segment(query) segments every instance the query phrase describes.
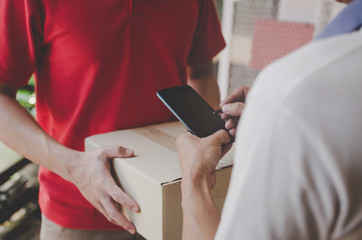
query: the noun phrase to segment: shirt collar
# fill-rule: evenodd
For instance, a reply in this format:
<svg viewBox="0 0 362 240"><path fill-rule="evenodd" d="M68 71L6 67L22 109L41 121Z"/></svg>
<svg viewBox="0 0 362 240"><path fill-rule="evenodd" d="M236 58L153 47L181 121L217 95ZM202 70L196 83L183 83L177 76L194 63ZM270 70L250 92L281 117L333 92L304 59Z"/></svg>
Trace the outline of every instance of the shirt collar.
<svg viewBox="0 0 362 240"><path fill-rule="evenodd" d="M327 25L325 29L314 38L315 40L330 37L337 35L348 33L358 30L362 27L362 0L354 0L331 22Z"/></svg>

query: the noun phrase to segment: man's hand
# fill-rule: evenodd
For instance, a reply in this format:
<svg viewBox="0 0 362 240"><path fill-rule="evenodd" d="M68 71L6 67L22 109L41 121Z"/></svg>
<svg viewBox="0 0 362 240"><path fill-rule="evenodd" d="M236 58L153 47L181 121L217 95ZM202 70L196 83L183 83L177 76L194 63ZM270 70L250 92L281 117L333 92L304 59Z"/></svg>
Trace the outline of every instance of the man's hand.
<svg viewBox="0 0 362 240"><path fill-rule="evenodd" d="M122 227L134 235L136 230L133 224L127 220L120 211L118 204L128 208L134 212L139 212L140 210L136 202L118 187L111 174L110 167L110 159L117 157L120 158L133 156L133 151L119 146L108 146L85 152L77 152L77 159L69 159L64 166L67 173L65 178L75 184L85 198L100 212L111 222Z"/></svg>
<svg viewBox="0 0 362 240"><path fill-rule="evenodd" d="M216 184L215 168L222 156L231 148L231 144L225 145L231 140L228 134L225 130L221 130L205 138L199 138L189 133L182 134L177 140L178 155L182 173L182 180L181 184L182 196L183 220L183 230L182 239L214 239L220 219L220 215L215 205L212 197L211 190Z"/></svg>
<svg viewBox="0 0 362 240"><path fill-rule="evenodd" d="M118 146L100 148L87 152L80 152L66 147L62 145L49 135L37 124L33 118L15 99L17 89L0 83L0 140L26 158L38 164L43 166L76 185L85 198L105 216L109 221L121 226L132 233L136 232L134 225L131 223L120 213L118 203L136 212L140 211L138 205L125 193L117 186L111 175L110 168L110 159L116 157L131 157L134 152Z"/></svg>
<svg viewBox="0 0 362 240"><path fill-rule="evenodd" d="M223 112L221 116L226 122L225 126L231 135L235 136L236 134L236 128L242 114L243 110L245 106L245 101L248 93L250 89L250 87L244 86L240 86L231 93L225 100L221 102L220 106Z"/></svg>
<svg viewBox="0 0 362 240"><path fill-rule="evenodd" d="M210 189L214 187L216 183L215 169L219 161L231 147L232 144L224 145L230 142L230 138L226 131L220 130L212 135L205 138L199 138L195 136L188 132L183 134L178 138L176 142L178 151L178 156L183 177L185 181L191 180L192 182L196 182L206 178Z"/></svg>

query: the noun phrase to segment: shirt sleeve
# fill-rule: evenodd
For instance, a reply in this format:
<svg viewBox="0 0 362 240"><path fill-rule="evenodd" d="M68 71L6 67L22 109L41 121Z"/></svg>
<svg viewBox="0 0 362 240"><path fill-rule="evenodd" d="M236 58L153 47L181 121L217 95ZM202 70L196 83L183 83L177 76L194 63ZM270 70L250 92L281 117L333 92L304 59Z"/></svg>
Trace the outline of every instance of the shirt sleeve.
<svg viewBox="0 0 362 240"><path fill-rule="evenodd" d="M286 107L281 106L280 101L263 96L249 101L243 115L242 123L238 130L235 164L229 189L216 239L221 240L225 239L272 240L286 239L307 240L329 239L329 232L333 227L333 220L337 205L334 187L328 169L328 155L318 138L299 117Z"/></svg>
<svg viewBox="0 0 362 240"><path fill-rule="evenodd" d="M200 5L198 21L191 47L187 58L187 62L189 66L194 66L201 65L208 62L218 53L226 46L222 33L220 23L218 18L213 0L200 0Z"/></svg>
<svg viewBox="0 0 362 240"><path fill-rule="evenodd" d="M25 85L35 70L37 56L40 50L42 29L41 24L41 18L39 12L39 8L35 3L39 1L27 0L1 0L0 3L0 83L16 87L20 87Z"/></svg>

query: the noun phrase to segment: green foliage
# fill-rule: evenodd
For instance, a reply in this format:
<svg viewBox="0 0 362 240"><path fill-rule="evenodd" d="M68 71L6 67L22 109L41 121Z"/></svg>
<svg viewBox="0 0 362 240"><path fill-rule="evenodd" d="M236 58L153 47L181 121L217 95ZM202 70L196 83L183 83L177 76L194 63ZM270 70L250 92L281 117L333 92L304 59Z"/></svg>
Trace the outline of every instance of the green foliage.
<svg viewBox="0 0 362 240"><path fill-rule="evenodd" d="M35 86L34 77L32 76L27 86L23 87L18 90L16 98L19 103L30 112L33 114L36 100L35 93Z"/></svg>
<svg viewBox="0 0 362 240"><path fill-rule="evenodd" d="M32 76L29 81L28 84L30 86L35 87L35 83L34 76Z"/></svg>

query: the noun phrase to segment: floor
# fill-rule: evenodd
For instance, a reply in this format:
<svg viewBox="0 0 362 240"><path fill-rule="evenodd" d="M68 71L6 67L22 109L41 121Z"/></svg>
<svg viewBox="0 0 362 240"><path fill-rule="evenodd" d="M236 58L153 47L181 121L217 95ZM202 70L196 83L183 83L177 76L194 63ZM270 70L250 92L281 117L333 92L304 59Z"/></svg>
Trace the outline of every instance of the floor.
<svg viewBox="0 0 362 240"><path fill-rule="evenodd" d="M28 203L15 213L11 217L11 218L0 225L0 240L39 240L39 236L41 220L41 215L37 199L28 202ZM37 173L38 167L34 164L29 164L17 173L25 177L30 185L35 186L38 184L37 177Z"/></svg>
<svg viewBox="0 0 362 240"><path fill-rule="evenodd" d="M27 211L25 218L23 213L16 213L24 216L20 216L19 219L15 219L15 221L9 221L6 222L0 226L0 240L39 240L39 236L41 220L41 216L40 211L38 205L33 204ZM12 220L13 220L14 216L13 215Z"/></svg>

